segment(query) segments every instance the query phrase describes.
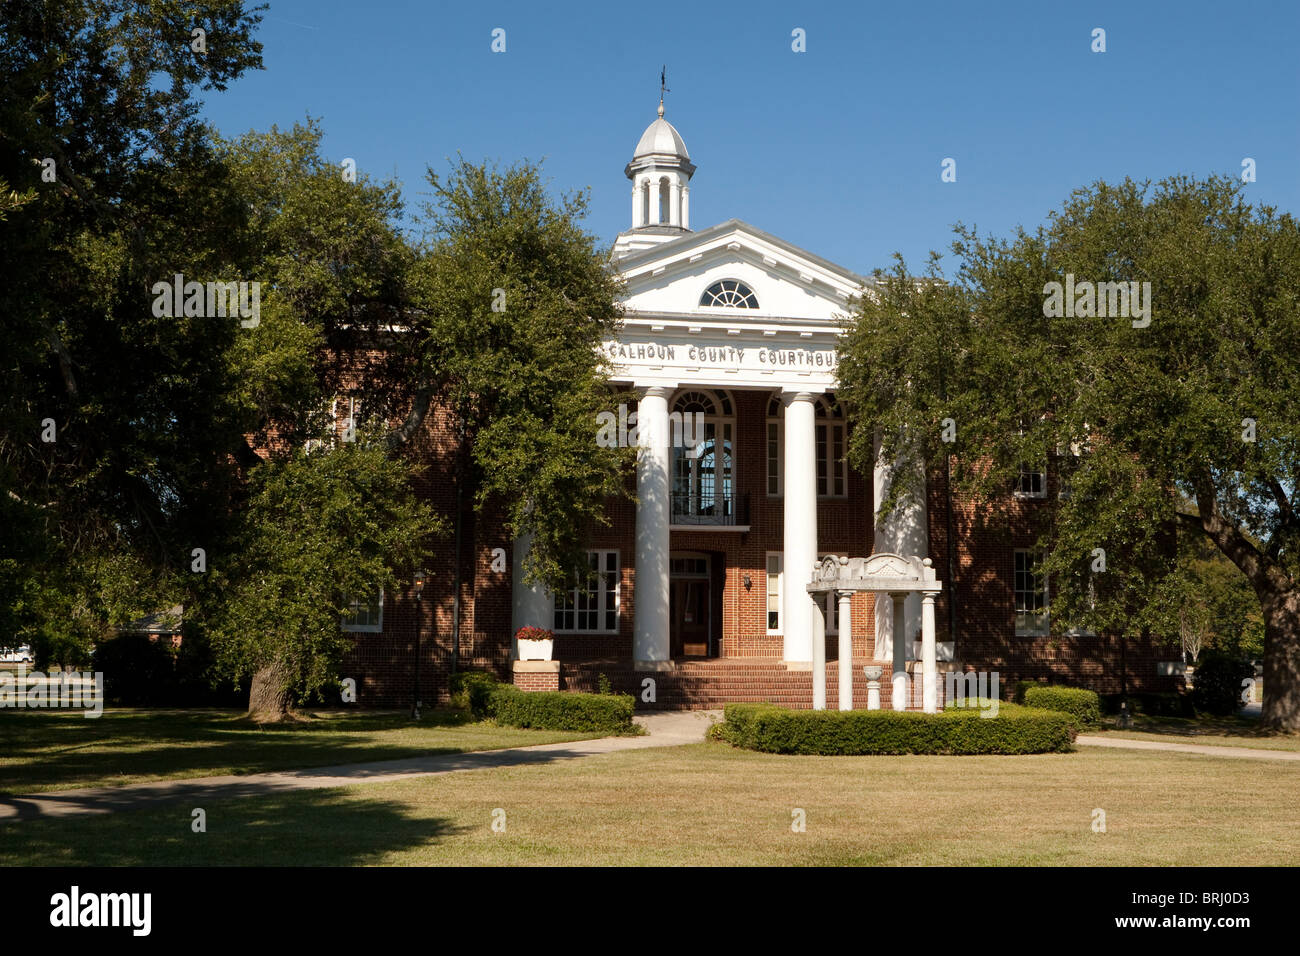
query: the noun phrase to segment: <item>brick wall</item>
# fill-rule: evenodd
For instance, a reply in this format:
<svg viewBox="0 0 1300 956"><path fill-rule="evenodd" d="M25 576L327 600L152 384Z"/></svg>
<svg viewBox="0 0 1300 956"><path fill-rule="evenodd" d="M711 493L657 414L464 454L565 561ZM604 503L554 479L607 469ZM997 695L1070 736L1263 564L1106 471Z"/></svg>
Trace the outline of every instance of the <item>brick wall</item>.
<svg viewBox="0 0 1300 956"><path fill-rule="evenodd" d="M957 598L957 656L964 669L998 671L1005 687L1021 679L1053 680L1115 693L1119 688L1120 643L1113 637L1023 637L1014 635L1013 550L1033 546L1037 524L1054 499L1054 486L1045 500L1022 501L1009 497L998 509L963 498L954 501L956 581L948 581L946 494L941 470L933 471L927 488L931 557L945 586L935 611L940 640L948 639L949 601ZM783 548L782 498L766 495L766 419L768 392L731 392L736 417L736 489L749 497L750 531L704 530L672 531L671 550L708 553L723 575L721 652L724 658L765 658L779 665L783 639L766 633L766 554ZM511 615L511 541L503 534L498 514L476 520L467 502L463 512L460 667L491 670L508 682ZM382 634L359 634L340 674L357 678L359 704L377 706L406 705L414 691L417 605L408 589L385 595ZM610 525L591 535L590 547L620 552L620 625L616 634L557 634L554 657L566 663L562 686L587 689L588 669L566 665L599 660L630 666L635 605L635 505L627 497L609 503ZM453 541L450 533L427 554L424 567L430 574L420 607L421 695L426 704L444 701L451 664ZM863 557L872 551L874 507L870 477L849 471L847 498L818 500L818 550ZM454 434L448 411L435 407L415 443L415 455L430 466L415 481L416 490L452 524L455 509ZM1173 655L1154 641L1127 646L1127 667L1130 690L1174 689L1181 679L1155 676L1155 662ZM853 597L853 653L858 663L874 656L874 598L864 592ZM776 677L776 672L760 668L753 672L792 700L811 695L811 679ZM699 701L709 685L701 679L668 699ZM494 550L505 549L506 570L493 570ZM827 636L828 660L837 656L837 638ZM640 686L629 666L626 677L629 688ZM628 476L628 492L635 492L635 480Z"/></svg>

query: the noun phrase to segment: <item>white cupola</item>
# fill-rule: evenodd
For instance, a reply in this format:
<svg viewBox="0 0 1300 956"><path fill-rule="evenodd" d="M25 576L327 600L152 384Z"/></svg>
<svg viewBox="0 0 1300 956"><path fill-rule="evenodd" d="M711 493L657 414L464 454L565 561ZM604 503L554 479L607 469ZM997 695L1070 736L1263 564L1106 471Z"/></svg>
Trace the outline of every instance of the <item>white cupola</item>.
<svg viewBox="0 0 1300 956"><path fill-rule="evenodd" d="M614 249L617 256L676 238L689 231L689 182L696 168L691 162L685 143L676 129L664 118L664 106L661 96L657 118L646 129L638 141L632 160L625 166L625 174L632 182L632 218L630 230L621 234Z"/></svg>

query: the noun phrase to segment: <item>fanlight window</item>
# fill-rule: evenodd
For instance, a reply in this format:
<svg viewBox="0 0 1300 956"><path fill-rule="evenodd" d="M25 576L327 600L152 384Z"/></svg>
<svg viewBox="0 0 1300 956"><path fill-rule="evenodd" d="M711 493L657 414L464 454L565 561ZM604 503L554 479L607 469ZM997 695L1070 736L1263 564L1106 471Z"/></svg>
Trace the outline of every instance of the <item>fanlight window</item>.
<svg viewBox="0 0 1300 956"><path fill-rule="evenodd" d="M734 416L732 402L726 391L696 390L682 393L673 404L673 415L680 417L680 424L673 440L671 510L673 524L736 524Z"/></svg>
<svg viewBox="0 0 1300 956"><path fill-rule="evenodd" d="M700 299L700 306L758 309L759 305L756 297L752 290L738 280L726 279L714 283L705 290Z"/></svg>

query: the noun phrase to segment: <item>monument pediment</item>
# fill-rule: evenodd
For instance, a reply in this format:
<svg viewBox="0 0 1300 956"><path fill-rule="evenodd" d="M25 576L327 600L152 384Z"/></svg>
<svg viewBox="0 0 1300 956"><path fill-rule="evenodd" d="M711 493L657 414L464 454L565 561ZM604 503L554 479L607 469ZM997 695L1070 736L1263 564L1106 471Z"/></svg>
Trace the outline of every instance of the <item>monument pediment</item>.
<svg viewBox="0 0 1300 956"><path fill-rule="evenodd" d="M807 587L809 591L847 590L894 591L940 591L943 585L937 580L930 558L910 557L889 553L878 553L865 558L852 558L828 556L819 562Z"/></svg>

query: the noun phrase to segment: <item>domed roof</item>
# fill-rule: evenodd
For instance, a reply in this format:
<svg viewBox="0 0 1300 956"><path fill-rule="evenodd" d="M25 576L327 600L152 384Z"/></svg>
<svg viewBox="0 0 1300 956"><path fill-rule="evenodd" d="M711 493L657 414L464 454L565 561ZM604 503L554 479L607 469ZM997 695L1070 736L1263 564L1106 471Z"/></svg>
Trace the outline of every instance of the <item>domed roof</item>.
<svg viewBox="0 0 1300 956"><path fill-rule="evenodd" d="M653 154L664 154L673 155L689 160L689 154L682 138L676 129L662 117L662 105L659 117L646 128L638 143L634 153L634 159Z"/></svg>

